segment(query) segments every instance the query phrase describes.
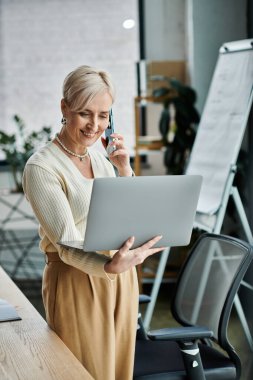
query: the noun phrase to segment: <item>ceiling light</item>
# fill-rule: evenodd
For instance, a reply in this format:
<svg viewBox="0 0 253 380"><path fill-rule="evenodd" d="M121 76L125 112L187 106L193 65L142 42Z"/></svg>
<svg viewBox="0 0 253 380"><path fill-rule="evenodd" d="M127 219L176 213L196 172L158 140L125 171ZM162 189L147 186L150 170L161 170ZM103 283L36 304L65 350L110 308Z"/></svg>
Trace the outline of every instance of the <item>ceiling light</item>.
<svg viewBox="0 0 253 380"><path fill-rule="evenodd" d="M122 23L124 24L122 24L125 29L130 29L134 27L135 25L135 21L132 19L127 19Z"/></svg>

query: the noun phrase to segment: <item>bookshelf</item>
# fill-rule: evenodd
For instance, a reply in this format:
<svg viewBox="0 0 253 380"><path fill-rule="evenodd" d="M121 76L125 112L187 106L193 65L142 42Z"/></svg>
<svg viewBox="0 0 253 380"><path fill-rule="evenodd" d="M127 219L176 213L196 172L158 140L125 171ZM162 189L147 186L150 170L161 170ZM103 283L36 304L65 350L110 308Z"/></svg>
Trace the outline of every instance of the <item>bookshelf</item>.
<svg viewBox="0 0 253 380"><path fill-rule="evenodd" d="M141 175L141 156L148 155L161 152L165 146L163 140L162 142L161 136L157 135L156 136L150 135L143 136L141 133L142 128L141 127L141 107L146 107L149 102L157 103L161 103L163 99L159 99L151 97L143 97L137 96L134 101L135 117L135 152L134 167L134 171L137 176Z"/></svg>

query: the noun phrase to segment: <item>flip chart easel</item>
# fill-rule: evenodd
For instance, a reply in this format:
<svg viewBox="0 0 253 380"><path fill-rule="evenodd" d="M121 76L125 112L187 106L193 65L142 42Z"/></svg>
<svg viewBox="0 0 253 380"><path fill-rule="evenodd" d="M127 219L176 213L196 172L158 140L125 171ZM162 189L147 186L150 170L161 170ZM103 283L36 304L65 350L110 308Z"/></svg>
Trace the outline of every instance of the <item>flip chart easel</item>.
<svg viewBox="0 0 253 380"><path fill-rule="evenodd" d="M236 163L246 127L253 99L253 39L224 43L220 49L218 59L210 87L208 95L187 169L185 174L201 174L203 178L203 184L200 195L194 226L206 232L220 233L230 196L232 197L246 236L249 242L253 245L253 237L239 193L237 188L232 185L236 171ZM169 256L170 248L162 252L151 293L151 302L148 304L144 319L144 327L149 327L166 264ZM247 339L251 349L253 352L253 343L249 328L238 295L235 301L235 305ZM244 285L253 290L251 285L243 282Z"/></svg>

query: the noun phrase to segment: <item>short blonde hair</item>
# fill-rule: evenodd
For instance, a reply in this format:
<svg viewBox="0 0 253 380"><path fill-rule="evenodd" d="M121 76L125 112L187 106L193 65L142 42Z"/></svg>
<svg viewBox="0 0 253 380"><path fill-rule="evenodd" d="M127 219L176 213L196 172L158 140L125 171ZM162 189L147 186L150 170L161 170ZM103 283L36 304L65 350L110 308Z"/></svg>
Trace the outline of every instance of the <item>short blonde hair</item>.
<svg viewBox="0 0 253 380"><path fill-rule="evenodd" d="M72 111L77 112L81 112L94 97L99 93L108 92L112 98L112 102L114 102L115 96L115 91L114 86L110 77L109 73L89 66L83 65L68 74L64 81L63 86L63 97L65 101Z"/></svg>

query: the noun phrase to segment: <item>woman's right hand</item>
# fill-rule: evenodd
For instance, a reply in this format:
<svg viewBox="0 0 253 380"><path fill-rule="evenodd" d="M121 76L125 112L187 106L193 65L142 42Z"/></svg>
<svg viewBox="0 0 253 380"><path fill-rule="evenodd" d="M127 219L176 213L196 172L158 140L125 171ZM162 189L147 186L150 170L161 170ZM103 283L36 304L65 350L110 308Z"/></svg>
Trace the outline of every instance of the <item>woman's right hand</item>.
<svg viewBox="0 0 253 380"><path fill-rule="evenodd" d="M129 238L123 245L114 255L111 260L106 263L104 267L106 273L117 274L124 272L137 265L142 264L145 259L149 256L159 252L165 249L165 247L153 248L153 247L163 236L156 236L139 247L132 249L131 248L134 242L134 237Z"/></svg>

